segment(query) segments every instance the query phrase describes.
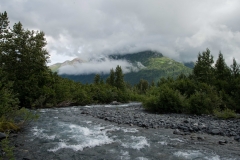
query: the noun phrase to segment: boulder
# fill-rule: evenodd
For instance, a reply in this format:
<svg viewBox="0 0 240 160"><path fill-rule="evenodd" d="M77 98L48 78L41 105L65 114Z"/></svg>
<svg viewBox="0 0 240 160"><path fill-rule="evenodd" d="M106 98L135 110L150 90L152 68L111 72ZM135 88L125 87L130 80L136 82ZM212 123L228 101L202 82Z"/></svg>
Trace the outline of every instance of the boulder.
<svg viewBox="0 0 240 160"><path fill-rule="evenodd" d="M224 145L228 143L228 141L224 140L220 140L219 143L220 145Z"/></svg>
<svg viewBox="0 0 240 160"><path fill-rule="evenodd" d="M173 134L179 135L183 135L185 134L178 129L175 129L173 132Z"/></svg>
<svg viewBox="0 0 240 160"><path fill-rule="evenodd" d="M212 129L210 132L212 135L218 135L222 132L217 128Z"/></svg>
<svg viewBox="0 0 240 160"><path fill-rule="evenodd" d="M115 101L114 101L109 104L111 105L120 105L122 103Z"/></svg>
<svg viewBox="0 0 240 160"><path fill-rule="evenodd" d="M6 138L6 134L1 132L0 133L0 140L1 140Z"/></svg>
<svg viewBox="0 0 240 160"><path fill-rule="evenodd" d="M239 142L240 142L240 136L238 135L239 136L235 136L234 139L235 140Z"/></svg>

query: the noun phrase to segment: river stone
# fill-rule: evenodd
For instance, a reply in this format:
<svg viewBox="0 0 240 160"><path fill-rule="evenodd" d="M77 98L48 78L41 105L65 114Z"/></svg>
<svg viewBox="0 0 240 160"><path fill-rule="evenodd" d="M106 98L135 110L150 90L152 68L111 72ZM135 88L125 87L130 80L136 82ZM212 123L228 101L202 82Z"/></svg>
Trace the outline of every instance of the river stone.
<svg viewBox="0 0 240 160"><path fill-rule="evenodd" d="M226 140L220 140L219 143L220 145L224 145L228 143Z"/></svg>
<svg viewBox="0 0 240 160"><path fill-rule="evenodd" d="M230 136L237 136L237 134L233 131L231 131L230 134Z"/></svg>
<svg viewBox="0 0 240 160"><path fill-rule="evenodd" d="M213 135L219 135L221 133L219 129L217 128L213 128L215 129L212 129L210 133Z"/></svg>
<svg viewBox="0 0 240 160"><path fill-rule="evenodd" d="M240 136L238 135L239 136L235 136L234 139L235 140L239 142L240 142Z"/></svg>
<svg viewBox="0 0 240 160"><path fill-rule="evenodd" d="M173 134L179 135L183 135L185 134L178 129L175 129L173 132Z"/></svg>
<svg viewBox="0 0 240 160"><path fill-rule="evenodd" d="M1 132L0 133L0 140L1 140L6 138L6 134Z"/></svg>
<svg viewBox="0 0 240 160"><path fill-rule="evenodd" d="M205 138L201 136L199 136L196 138L200 141L203 141Z"/></svg>

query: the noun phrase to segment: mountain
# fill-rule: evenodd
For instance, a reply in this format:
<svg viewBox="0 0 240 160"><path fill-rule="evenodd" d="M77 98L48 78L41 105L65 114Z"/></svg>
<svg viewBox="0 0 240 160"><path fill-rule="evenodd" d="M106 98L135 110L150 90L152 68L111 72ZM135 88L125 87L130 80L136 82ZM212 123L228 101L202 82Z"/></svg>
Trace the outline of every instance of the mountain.
<svg viewBox="0 0 240 160"><path fill-rule="evenodd" d="M155 81L156 82L162 77L166 77L170 76L175 77L182 73L185 74L189 74L193 71L192 70L191 68L186 66L182 63L173 60L162 55L161 53L153 51L141 51L143 52L131 53L132 54L119 55L117 54L106 57L108 59L117 61L118 60L122 60L127 61L130 65L127 69L131 72L125 73L124 77L125 81L131 84L135 84L139 82L140 79L144 79L148 81L149 82ZM60 76L84 83L92 83L94 78L95 74L86 74L76 75L62 74ZM82 63L86 63L87 62L80 59L77 60L75 59L71 61L67 61L63 63L58 63L49 67L54 71L58 71L59 68L63 66L70 65L78 64ZM105 58L99 58L98 59L94 59L90 60L105 62ZM101 76L105 81L108 76L108 74L101 74Z"/></svg>
<svg viewBox="0 0 240 160"><path fill-rule="evenodd" d="M73 65L86 62L86 61L83 60L79 58L74 58L74 59L70 61L68 60L62 63L57 63L50 66L49 66L52 71L54 72L58 72L59 68L65 66L69 65Z"/></svg>

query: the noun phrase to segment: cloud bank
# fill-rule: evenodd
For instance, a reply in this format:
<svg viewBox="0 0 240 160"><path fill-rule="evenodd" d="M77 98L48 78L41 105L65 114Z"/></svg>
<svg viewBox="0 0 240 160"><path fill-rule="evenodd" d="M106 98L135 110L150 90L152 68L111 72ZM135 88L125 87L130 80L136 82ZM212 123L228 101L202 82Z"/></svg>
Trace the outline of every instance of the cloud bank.
<svg viewBox="0 0 240 160"><path fill-rule="evenodd" d="M140 0L116 0L112 1L102 0L73 0L69 1L63 0L7 0L0 3L0 11L7 11L12 24L16 22L21 21L24 27L30 29L36 29L44 31L46 35L46 39L48 43L47 48L51 56L51 63L62 62L67 58L78 57L86 59L94 57L116 53L123 54L149 49L158 51L169 57L179 61L195 61L199 52L203 51L208 47L216 59L220 50L223 54L228 64L232 62L233 56L240 62L240 21L239 17L240 13L240 0L203 0L199 1L191 0Z"/></svg>
<svg viewBox="0 0 240 160"><path fill-rule="evenodd" d="M133 67L130 63L124 60L111 60L107 58L106 57L103 61L99 61L93 60L89 62L79 63L72 65L68 65L60 67L58 73L59 74L77 75L98 73L99 74L108 74L110 73L110 69L114 69L115 71L116 66L119 65L121 66L123 73L127 73L130 72Z"/></svg>

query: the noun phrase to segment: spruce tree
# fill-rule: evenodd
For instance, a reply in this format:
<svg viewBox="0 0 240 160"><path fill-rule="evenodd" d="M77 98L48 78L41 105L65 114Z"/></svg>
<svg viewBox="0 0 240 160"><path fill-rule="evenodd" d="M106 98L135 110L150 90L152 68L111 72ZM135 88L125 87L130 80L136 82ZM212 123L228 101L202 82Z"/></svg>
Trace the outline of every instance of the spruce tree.
<svg viewBox="0 0 240 160"><path fill-rule="evenodd" d="M237 63L234 57L233 60L233 64L231 66L231 73L234 78L236 78L240 76L240 67Z"/></svg>
<svg viewBox="0 0 240 160"><path fill-rule="evenodd" d="M115 85L118 89L123 90L125 89L125 85L123 72L122 71L121 66L118 65L115 70Z"/></svg>
<svg viewBox="0 0 240 160"><path fill-rule="evenodd" d="M35 31L25 30L20 22L14 24L13 29L7 28L8 23L7 13L5 12L0 16L1 28L1 39L0 44L1 48L0 52L1 52L0 63L3 70L6 74L8 80L13 82L13 91L17 94L20 101L20 105L26 107L31 107L37 99L43 97L48 98L52 93L50 83L52 80L51 73L46 64L49 57L49 55L45 48L46 44L45 36L43 32Z"/></svg>
<svg viewBox="0 0 240 160"><path fill-rule="evenodd" d="M212 65L214 62L213 57L210 53L210 51L209 49L205 49L207 50L201 53L203 54L200 54L199 52L198 59L193 69L193 75L198 81L208 83L212 83L213 77L213 70L214 72Z"/></svg>
<svg viewBox="0 0 240 160"><path fill-rule="evenodd" d="M112 86L115 86L115 73L113 69L111 69L110 72L110 74L106 81L106 83Z"/></svg>
<svg viewBox="0 0 240 160"><path fill-rule="evenodd" d="M214 72L216 80L225 80L225 81L229 80L231 72L230 74L230 70L228 66L227 66L223 57L223 55L220 51L219 56L217 60L215 65Z"/></svg>
<svg viewBox="0 0 240 160"><path fill-rule="evenodd" d="M99 84L101 79L100 75L98 74L96 74L94 78L94 84Z"/></svg>

